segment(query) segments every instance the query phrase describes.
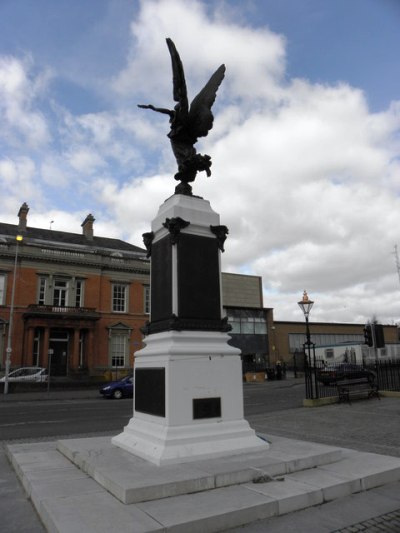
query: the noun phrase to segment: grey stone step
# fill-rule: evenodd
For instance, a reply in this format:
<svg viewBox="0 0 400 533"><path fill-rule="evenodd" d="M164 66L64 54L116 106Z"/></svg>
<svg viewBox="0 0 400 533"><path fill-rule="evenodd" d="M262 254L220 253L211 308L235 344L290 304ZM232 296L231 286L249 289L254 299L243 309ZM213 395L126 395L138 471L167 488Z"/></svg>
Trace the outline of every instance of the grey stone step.
<svg viewBox="0 0 400 533"><path fill-rule="evenodd" d="M343 452L338 448L277 437L273 437L270 448L266 451L235 455L225 458L211 459L176 465L168 465L160 467L113 446L109 438L71 439L58 441L57 449L83 471L87 473L105 488L124 503L133 503L198 492L252 481L263 476L273 477L330 463L339 460Z"/></svg>
<svg viewBox="0 0 400 533"><path fill-rule="evenodd" d="M345 497L351 494L400 480L400 459L391 457L342 449L328 461L322 461L322 451L331 452L332 448L288 439L272 438L268 466L277 465L280 454L284 455L286 472L270 475L262 468L257 471L265 474L256 476L257 483L247 480L234 484L226 484L231 474L243 478L244 466L250 458L236 457L232 471L232 460L204 462L210 463L206 476L197 463L186 472L186 480L195 470L201 479L212 477L222 480L222 486L205 490L201 487L200 491L127 504L123 503L96 481L96 468L104 468L112 455L112 448L105 447L98 439L80 439L73 444L67 446L70 451L80 449L80 458L76 462L83 462L83 449L86 448L87 469L92 464L96 464L93 478L56 449L56 443L17 444L8 446L7 453L26 491L48 531L62 533L108 533L112 531L128 531L134 533L166 531L177 533L190 532L212 533L267 518L277 516ZM254 468L266 465L252 457ZM314 452L316 465L306 468L301 467L312 463L311 456ZM173 484L173 470L164 473ZM174 476L178 481L184 478L183 470ZM153 466L153 475L160 474L160 467ZM137 476L144 475L143 464L142 471L137 470ZM124 453L118 460L128 460ZM149 486L155 486L155 476ZM93 463L88 458L98 458ZM308 448L311 454L305 453Z"/></svg>

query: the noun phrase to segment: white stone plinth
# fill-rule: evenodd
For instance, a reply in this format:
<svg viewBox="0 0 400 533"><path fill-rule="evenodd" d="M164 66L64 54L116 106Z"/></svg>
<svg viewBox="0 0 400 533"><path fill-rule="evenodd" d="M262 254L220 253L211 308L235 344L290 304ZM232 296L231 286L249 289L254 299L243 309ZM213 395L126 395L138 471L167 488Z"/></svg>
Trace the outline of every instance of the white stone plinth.
<svg viewBox="0 0 400 533"><path fill-rule="evenodd" d="M112 439L113 444L158 465L193 461L203 458L208 458L268 449L268 444L257 436L243 417L243 393L241 360L239 354L239 350L228 345L229 335L219 332L167 331L147 336L146 347L136 354L135 369L146 368L165 368L165 417L151 415L134 410L134 415L122 433ZM221 398L221 416L216 418L193 419L193 399Z"/></svg>

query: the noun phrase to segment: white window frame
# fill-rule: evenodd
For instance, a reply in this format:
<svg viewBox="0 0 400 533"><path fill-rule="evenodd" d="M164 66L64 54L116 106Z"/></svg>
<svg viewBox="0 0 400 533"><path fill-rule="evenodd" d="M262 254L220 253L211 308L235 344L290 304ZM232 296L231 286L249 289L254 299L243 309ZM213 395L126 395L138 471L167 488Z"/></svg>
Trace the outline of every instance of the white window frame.
<svg viewBox="0 0 400 533"><path fill-rule="evenodd" d="M125 368L127 359L128 351L128 342L129 338L127 334L123 333L113 333L111 336L111 354L110 352L111 366L113 368Z"/></svg>
<svg viewBox="0 0 400 533"><path fill-rule="evenodd" d="M114 282L112 284L112 292L111 297L112 299L111 304L112 312L117 313L126 313L128 308L128 285L124 283ZM120 295L115 294L118 289L122 291Z"/></svg>
<svg viewBox="0 0 400 533"><path fill-rule="evenodd" d="M76 279L75 282L75 307L83 307L84 297L84 280L80 279Z"/></svg>
<svg viewBox="0 0 400 533"><path fill-rule="evenodd" d="M150 294L150 286L148 285L144 285L143 289L144 289L143 295L144 301L144 313L148 315L150 314L150 308L151 310L150 303L151 305Z"/></svg>
<svg viewBox="0 0 400 533"><path fill-rule="evenodd" d="M38 300L37 300L39 305L45 305L46 303L46 297L48 289L48 277L42 276L39 277L38 296Z"/></svg>
<svg viewBox="0 0 400 533"><path fill-rule="evenodd" d="M69 280L60 278L54 278L53 282L52 301L52 307L67 307L69 303L69 294L70 284ZM60 291L58 295L57 302L56 301L56 290ZM57 284L61 284L58 286L57 288ZM66 285L60 285L64 283Z"/></svg>

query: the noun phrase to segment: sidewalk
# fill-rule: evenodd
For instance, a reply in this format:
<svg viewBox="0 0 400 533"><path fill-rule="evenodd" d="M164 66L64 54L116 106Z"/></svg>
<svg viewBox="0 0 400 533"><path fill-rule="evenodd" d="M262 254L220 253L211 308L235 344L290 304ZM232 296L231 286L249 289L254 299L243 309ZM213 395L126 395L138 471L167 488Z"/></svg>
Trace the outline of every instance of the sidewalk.
<svg viewBox="0 0 400 533"><path fill-rule="evenodd" d="M374 399L355 401L351 404L337 404L315 408L299 408L254 415L248 418L251 425L257 432L322 443L400 457L400 400L395 398L383 398L379 401ZM267 531L274 533L285 533L290 530L299 533L349 533L355 531L383 531L400 532L399 518L400 514L400 481L362 493L355 494L345 499L296 512L282 517L263 520L231 531L237 533L261 533ZM1 531L5 533L45 533L33 508L24 493L13 470L2 453L0 453L0 501ZM95 398L99 395L96 389L76 390L11 394L1 398L0 401L60 400L86 398ZM290 394L289 386L286 393Z"/></svg>
<svg viewBox="0 0 400 533"><path fill-rule="evenodd" d="M70 389L62 390L62 389L46 391L20 392L15 393L13 392L6 395L0 393L0 402L10 402L33 401L60 400L87 399L98 398L100 385L96 388Z"/></svg>

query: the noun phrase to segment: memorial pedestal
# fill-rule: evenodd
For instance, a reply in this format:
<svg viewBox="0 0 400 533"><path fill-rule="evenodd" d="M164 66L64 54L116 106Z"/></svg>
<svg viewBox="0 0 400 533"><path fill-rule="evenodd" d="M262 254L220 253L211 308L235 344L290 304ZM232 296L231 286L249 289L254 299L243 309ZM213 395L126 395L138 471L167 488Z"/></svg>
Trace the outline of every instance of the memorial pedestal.
<svg viewBox="0 0 400 533"><path fill-rule="evenodd" d="M122 433L111 440L113 444L158 465L193 461L204 458L256 451L268 448L268 444L257 436L243 416L242 368L239 350L229 345L229 328L222 316L221 293L220 253L227 230L219 224L219 216L211 209L209 202L197 197L174 195L164 203L153 223L148 245L152 255L151 270L151 320L146 329L145 347L135 354L135 382L134 415Z"/></svg>

